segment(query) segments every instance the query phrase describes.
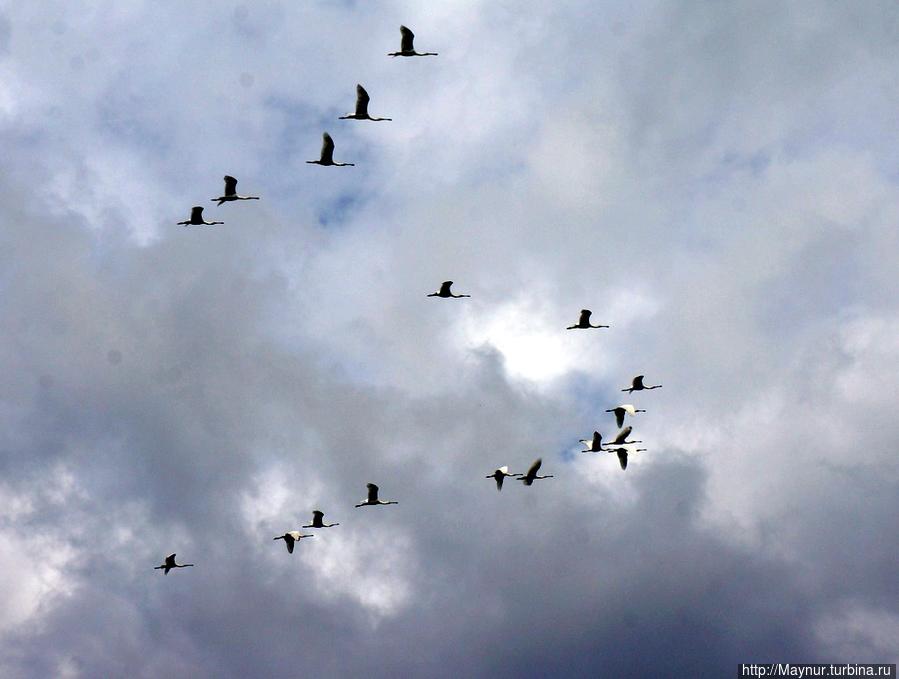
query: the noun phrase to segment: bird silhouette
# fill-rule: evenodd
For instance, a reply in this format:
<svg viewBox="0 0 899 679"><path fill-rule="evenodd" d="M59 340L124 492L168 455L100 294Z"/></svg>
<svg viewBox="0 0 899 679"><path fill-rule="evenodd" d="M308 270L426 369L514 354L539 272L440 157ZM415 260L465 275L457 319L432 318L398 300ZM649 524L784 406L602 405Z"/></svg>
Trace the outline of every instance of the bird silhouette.
<svg viewBox="0 0 899 679"><path fill-rule="evenodd" d="M224 224L224 222L216 221L208 222L203 219L203 206L194 206L191 210L191 215L189 220L177 223L180 225L209 225Z"/></svg>
<svg viewBox="0 0 899 679"><path fill-rule="evenodd" d="M632 417L637 413L646 411L642 409L637 409L631 404L621 404L612 409L609 409L604 412L611 412L615 414L617 425L620 429L623 425L625 416L626 413Z"/></svg>
<svg viewBox="0 0 899 679"><path fill-rule="evenodd" d="M304 528L325 528L340 525L339 523L325 524L323 523L323 519L324 513L318 510L314 510L313 515L312 524L301 526Z"/></svg>
<svg viewBox="0 0 899 679"><path fill-rule="evenodd" d="M217 201L219 206L226 202L242 200L259 200L259 197L255 196L240 196L236 193L237 179L231 176L224 176L225 187L223 195L219 197L210 199L214 202Z"/></svg>
<svg viewBox="0 0 899 679"><path fill-rule="evenodd" d="M319 160L307 160L306 163L313 164L317 164L325 166L354 166L354 163L338 163L333 161L333 153L335 146L333 140L328 132L323 132L323 141L321 151L321 156Z"/></svg>
<svg viewBox="0 0 899 679"><path fill-rule="evenodd" d="M549 478L553 478L553 475L538 476L537 473L542 465L542 458L538 458L529 469L527 473L519 478L517 478L525 484L527 486L531 486L534 480Z"/></svg>
<svg viewBox="0 0 899 679"><path fill-rule="evenodd" d="M303 538L315 537L312 535L302 534L298 531L287 531L284 535L273 538L275 540L284 539L288 552L292 554L294 550L295 543Z"/></svg>
<svg viewBox="0 0 899 679"><path fill-rule="evenodd" d="M172 553L166 557L164 563L159 566L153 568L156 569L163 569L166 576L171 569L176 568L193 567L195 564L183 564L179 565L175 563L176 554Z"/></svg>
<svg viewBox="0 0 899 679"><path fill-rule="evenodd" d="M471 295L463 294L453 294L451 291L451 286L453 285L453 281L444 281L441 286L438 292L428 294L427 297L456 298L467 298Z"/></svg>
<svg viewBox="0 0 899 679"><path fill-rule="evenodd" d="M414 34L410 29L402 25L400 26L401 38L401 48L399 52L388 53L388 56L394 57L399 56L409 57L418 56L437 56L439 53L428 53L430 52L420 53L416 52L413 45L414 41Z"/></svg>
<svg viewBox="0 0 899 679"><path fill-rule="evenodd" d="M620 430L614 439L608 444L609 446L613 445L618 446L618 445L627 444L642 443L642 441L626 441L627 437L631 434L632 430L632 426L627 426Z"/></svg>
<svg viewBox="0 0 899 679"><path fill-rule="evenodd" d="M590 325L590 318L592 314L591 310L585 309L581 309L580 316L577 324L567 327L568 330L575 329L585 329L608 328L611 326L605 325Z"/></svg>
<svg viewBox="0 0 899 679"><path fill-rule="evenodd" d="M583 452L599 452L603 449L602 446L602 435L598 431L594 431L593 439L584 439L580 440L580 442L590 446L588 449L580 451Z"/></svg>
<svg viewBox="0 0 899 679"><path fill-rule="evenodd" d="M661 385L648 386L644 385L644 375L639 375L634 377L632 381L632 385L628 388L623 389L620 391L630 393L634 391L649 390L659 388L663 386Z"/></svg>
<svg viewBox="0 0 899 679"><path fill-rule="evenodd" d="M628 453L643 452L648 449L629 449L625 447L617 447L619 448L606 449L611 453L616 453L622 470L627 469L628 459Z"/></svg>
<svg viewBox="0 0 899 679"><path fill-rule="evenodd" d="M367 92L361 84L357 84L356 89L357 97L356 101L355 112L340 116L339 119L348 119L378 121L391 121L392 118L371 117L368 112L368 106L370 98Z"/></svg>
<svg viewBox="0 0 899 679"><path fill-rule="evenodd" d="M499 468L498 468L491 474L486 476L487 479L493 478L496 483L497 490L501 491L503 486L504 478L509 477L517 477L522 475L520 474L513 474L508 472L508 466L504 466Z"/></svg>
<svg viewBox="0 0 899 679"><path fill-rule="evenodd" d="M368 505L381 505L398 504L398 501L387 501L379 500L378 497L379 487L372 483L367 483L368 494L367 499L358 504L355 505L356 508Z"/></svg>

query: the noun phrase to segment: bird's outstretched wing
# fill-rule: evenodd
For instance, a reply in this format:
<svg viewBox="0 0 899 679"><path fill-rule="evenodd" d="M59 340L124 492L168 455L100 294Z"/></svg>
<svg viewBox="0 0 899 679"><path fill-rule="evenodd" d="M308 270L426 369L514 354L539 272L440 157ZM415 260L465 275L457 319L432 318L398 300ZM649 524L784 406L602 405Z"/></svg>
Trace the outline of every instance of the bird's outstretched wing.
<svg viewBox="0 0 899 679"><path fill-rule="evenodd" d="M356 101L355 116L368 117L368 106L370 98L367 92L361 84L357 84L356 89L357 98Z"/></svg>
<svg viewBox="0 0 899 679"><path fill-rule="evenodd" d="M617 450L617 454L622 471L627 468L628 458L628 454L626 448L620 448Z"/></svg>
<svg viewBox="0 0 899 679"><path fill-rule="evenodd" d="M372 483L367 483L368 495L368 502L377 502L378 498L379 488L378 486Z"/></svg>
<svg viewBox="0 0 899 679"><path fill-rule="evenodd" d="M526 475L528 477L532 477L536 475L540 468L542 464L542 458L538 458L532 465L529 469Z"/></svg>
<svg viewBox="0 0 899 679"><path fill-rule="evenodd" d="M333 163L333 155L335 144L328 132L323 132L323 139L320 162L325 163Z"/></svg>
<svg viewBox="0 0 899 679"><path fill-rule="evenodd" d="M190 221L201 221L203 218L202 214L203 212L203 206L196 206L191 209L191 216Z"/></svg>
<svg viewBox="0 0 899 679"><path fill-rule="evenodd" d="M441 285L439 292L440 295L448 295L452 293L450 289L453 284L453 281L444 281Z"/></svg>
<svg viewBox="0 0 899 679"><path fill-rule="evenodd" d="M643 381L644 383L644 375L638 375L633 378L632 385L633 389L642 389L644 386Z"/></svg>
<svg viewBox="0 0 899 679"><path fill-rule="evenodd" d="M225 185L224 196L232 196L236 194L237 179L231 176L226 175L224 178Z"/></svg>
<svg viewBox="0 0 899 679"><path fill-rule="evenodd" d="M592 313L591 310L583 309L580 314L578 325L585 326L589 325L590 319Z"/></svg>
<svg viewBox="0 0 899 679"><path fill-rule="evenodd" d="M407 27L402 25L400 26L401 38L401 52L410 52L414 51L414 33Z"/></svg>

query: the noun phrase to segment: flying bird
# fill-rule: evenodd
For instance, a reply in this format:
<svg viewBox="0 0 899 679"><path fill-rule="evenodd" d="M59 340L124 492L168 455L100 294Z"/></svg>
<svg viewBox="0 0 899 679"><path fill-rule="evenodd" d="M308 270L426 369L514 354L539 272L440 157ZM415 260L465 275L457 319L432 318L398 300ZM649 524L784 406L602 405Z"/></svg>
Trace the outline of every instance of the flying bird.
<svg viewBox="0 0 899 679"><path fill-rule="evenodd" d="M213 202L217 200L219 206L226 202L241 200L259 200L259 197L255 196L240 196L236 193L237 179L231 176L224 176L225 187L224 194L219 197L211 199Z"/></svg>
<svg viewBox="0 0 899 679"><path fill-rule="evenodd" d="M398 52L388 53L388 56L394 57L399 56L409 57L418 56L437 56L439 53L419 53L414 50L413 41L414 43L414 34L410 29L402 25L400 26L401 38L401 50Z"/></svg>
<svg viewBox="0 0 899 679"><path fill-rule="evenodd" d="M642 441L626 441L627 437L631 434L632 430L632 426L627 426L620 430L616 436L608 445L612 445L619 446L617 445L627 444L642 443Z"/></svg>
<svg viewBox="0 0 899 679"><path fill-rule="evenodd" d="M517 477L522 475L520 474L513 474L508 472L508 466L503 466L498 468L491 474L484 477L489 479L491 478L495 479L497 490L501 492L505 476L506 477Z"/></svg>
<svg viewBox="0 0 899 679"><path fill-rule="evenodd" d="M193 567L195 564L183 564L179 565L175 563L176 554L172 553L165 558L165 562L161 565L153 568L156 569L163 569L166 576L170 570L174 568Z"/></svg>
<svg viewBox="0 0 899 679"><path fill-rule="evenodd" d="M378 121L391 121L392 118L371 117L368 112L368 106L370 98L367 92L361 84L357 84L356 89L357 97L356 101L355 112L340 116L339 119L348 119Z"/></svg>
<svg viewBox="0 0 899 679"><path fill-rule="evenodd" d="M224 222L218 221L207 222L203 218L203 206L196 206L191 209L191 215L189 220L177 223L179 225L209 225L224 224Z"/></svg>
<svg viewBox="0 0 899 679"><path fill-rule="evenodd" d="M323 528L336 526L341 524L338 523L326 524L323 523L323 519L324 513L318 510L313 510L313 515L312 524L301 526L304 528Z"/></svg>
<svg viewBox="0 0 899 679"><path fill-rule="evenodd" d="M524 476L520 476L519 480L523 482L527 486L531 486L534 480L549 478L553 478L553 475L538 476L537 474L542 464L542 458L538 458L532 465Z"/></svg>
<svg viewBox="0 0 899 679"><path fill-rule="evenodd" d="M428 294L427 297L456 298L465 298L470 297L470 295L464 294L453 294L451 291L451 286L453 285L453 281L444 281L441 286L439 291L434 293Z"/></svg>
<svg viewBox="0 0 899 679"><path fill-rule="evenodd" d="M631 450L625 447L619 447L612 449L608 449L608 452L617 454L622 471L627 468L628 460L628 453L643 452L648 449L639 449L639 448Z"/></svg>
<svg viewBox="0 0 899 679"><path fill-rule="evenodd" d="M638 375L633 378L631 387L621 390L621 391L630 393L634 391L646 390L655 389L663 386L661 385L648 386L644 385L644 375Z"/></svg>
<svg viewBox="0 0 899 679"><path fill-rule="evenodd" d="M387 501L379 500L378 497L379 487L372 483L367 483L368 493L367 499L358 504L355 505L356 508L368 505L381 505L398 504L398 501Z"/></svg>
<svg viewBox="0 0 899 679"><path fill-rule="evenodd" d="M298 531L288 531L284 535L273 538L273 540L277 540L281 539L285 540L287 551L292 554L294 550L295 543L303 538L313 537L313 535L302 534Z"/></svg>
<svg viewBox="0 0 899 679"><path fill-rule="evenodd" d="M333 161L334 142L328 132L323 132L323 142L321 150L321 156L319 160L307 160L306 163L313 164L317 164L325 166L354 166L354 163L337 163Z"/></svg>
<svg viewBox="0 0 899 679"><path fill-rule="evenodd" d="M591 310L585 309L581 309L580 316L577 324L567 327L568 330L575 329L608 328L611 326L605 325L590 325Z"/></svg>
<svg viewBox="0 0 899 679"><path fill-rule="evenodd" d="M625 414L629 414L632 418L637 412L647 412L642 409L637 409L631 404L621 404L612 409L609 409L604 412L611 412L615 414L617 426L622 427L624 422Z"/></svg>
<svg viewBox="0 0 899 679"><path fill-rule="evenodd" d="M599 452L603 450L602 445L602 435L598 431L594 431L593 439L583 439L579 441L591 447L580 452Z"/></svg>

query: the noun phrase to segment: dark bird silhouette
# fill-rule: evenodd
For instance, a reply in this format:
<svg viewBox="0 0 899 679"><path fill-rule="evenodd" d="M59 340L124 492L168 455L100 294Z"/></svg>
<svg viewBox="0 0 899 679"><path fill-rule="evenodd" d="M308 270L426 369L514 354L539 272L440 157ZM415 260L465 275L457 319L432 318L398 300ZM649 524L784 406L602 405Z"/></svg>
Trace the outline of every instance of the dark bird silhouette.
<svg viewBox="0 0 899 679"><path fill-rule="evenodd" d="M324 513L318 510L313 510L313 515L312 524L301 526L304 528L323 528L336 526L341 524L338 523L326 524L323 523L323 519Z"/></svg>
<svg viewBox="0 0 899 679"><path fill-rule="evenodd" d="M209 225L224 224L224 222L216 221L208 222L203 219L203 206L196 206L191 209L191 215L189 220L177 223L179 225Z"/></svg>
<svg viewBox="0 0 899 679"><path fill-rule="evenodd" d="M632 417L639 412L647 412L642 409L637 409L631 404L622 404L612 409L609 409L604 412L611 412L615 414L617 425L620 429L623 425L625 416L626 413Z"/></svg>
<svg viewBox="0 0 899 679"><path fill-rule="evenodd" d="M580 440L580 442L590 446L588 449L580 451L583 452L599 452L603 450L602 445L602 435L598 431L594 431L593 439L584 439Z"/></svg>
<svg viewBox="0 0 899 679"><path fill-rule="evenodd" d="M371 117L368 112L368 106L370 98L367 92L361 84L357 84L356 89L357 97L356 101L355 112L338 117L341 119L348 119L378 121L391 121L392 118Z"/></svg>
<svg viewBox="0 0 899 679"><path fill-rule="evenodd" d="M379 487L372 483L367 483L368 493L367 499L358 504L355 505L356 508L368 505L381 505L398 504L398 501L387 501L379 500L378 497Z"/></svg>
<svg viewBox="0 0 899 679"><path fill-rule="evenodd" d="M630 393L634 391L646 390L655 389L663 386L661 385L648 386L644 385L644 375L638 375L633 378L632 384L629 388L623 389L621 391Z"/></svg>
<svg viewBox="0 0 899 679"><path fill-rule="evenodd" d="M333 140L327 132L323 132L323 142L321 150L321 156L319 160L307 160L306 163L313 164L317 164L325 166L354 166L354 163L337 163L333 161L333 154L335 146Z"/></svg>
<svg viewBox="0 0 899 679"><path fill-rule="evenodd" d="M409 57L418 56L437 56L439 53L419 53L414 50L414 34L410 29L402 25L400 26L401 38L401 48L399 52L388 53L388 56L394 57L399 56Z"/></svg>
<svg viewBox="0 0 899 679"><path fill-rule="evenodd" d="M153 568L156 569L163 569L166 576L170 570L174 568L193 567L195 564L183 564L179 565L175 563L176 554L174 553L167 556L163 564Z"/></svg>
<svg viewBox="0 0 899 679"><path fill-rule="evenodd" d="M605 325L591 325L590 323L591 311L587 309L581 309L580 315L578 323L574 325L567 327L568 330L573 329L609 328L611 326Z"/></svg>
<svg viewBox="0 0 899 679"><path fill-rule="evenodd" d="M226 202L241 200L259 200L259 197L255 196L240 196L236 193L237 179L231 176L224 176L225 188L223 195L219 197L211 199L213 202L217 200L219 206Z"/></svg>
<svg viewBox="0 0 899 679"><path fill-rule="evenodd" d="M457 298L465 298L470 297L470 295L464 294L453 294L451 291L451 286L453 285L453 281L444 281L441 286L438 292L428 294L427 297Z"/></svg>
<svg viewBox="0 0 899 679"><path fill-rule="evenodd" d="M612 453L616 453L622 470L627 469L628 459L628 453L643 452L648 449L636 449L630 450L624 447L619 447L612 449L608 449L608 452Z"/></svg>
<svg viewBox="0 0 899 679"><path fill-rule="evenodd" d="M538 476L537 474L542 464L542 458L538 458L532 465L524 476L521 476L518 480L522 481L527 486L531 486L534 480L549 478L553 478L553 475Z"/></svg>
<svg viewBox="0 0 899 679"><path fill-rule="evenodd" d="M627 426L620 430L616 436L608 445L616 445L642 443L642 441L626 441L627 437L631 434L632 430L632 426Z"/></svg>
<svg viewBox="0 0 899 679"><path fill-rule="evenodd" d="M504 479L506 477L518 477L522 474L513 474L508 472L508 468L506 465L495 470L493 474L488 475L484 478L493 478L496 482L496 486L498 491L502 490Z"/></svg>
<svg viewBox="0 0 899 679"><path fill-rule="evenodd" d="M303 538L315 537L312 535L302 534L298 531L288 531L284 535L273 538L273 540L277 540L281 539L285 540L287 551L292 554L294 550L295 543Z"/></svg>

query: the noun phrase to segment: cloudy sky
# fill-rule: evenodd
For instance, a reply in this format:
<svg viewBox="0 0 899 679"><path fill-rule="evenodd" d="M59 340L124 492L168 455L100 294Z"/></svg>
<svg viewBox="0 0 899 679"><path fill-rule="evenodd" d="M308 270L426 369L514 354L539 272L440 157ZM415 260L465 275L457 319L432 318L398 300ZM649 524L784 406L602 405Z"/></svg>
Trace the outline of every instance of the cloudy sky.
<svg viewBox="0 0 899 679"><path fill-rule="evenodd" d="M899 418L899 143L899 7L893 2L520 2L456 1L47 2L0 2L0 569L0 674L5 677L585 676L731 676L738 662L896 662L899 645ZM623 473L613 455L581 455L577 439L617 430L608 409L623 399L649 411L631 422L645 446ZM300 544L291 557L273 537L307 522L316 507L341 525ZM538 456L554 479L497 490L484 476L502 464L521 472ZM353 107L356 82L369 89L372 114L392 117L390 124L336 120ZM436 58L392 59L402 22ZM351 169L311 166L327 129ZM213 206L227 173L259 201ZM400 505L354 510L371 480ZM611 330L565 332L584 307ZM197 566L164 576L152 568L171 552ZM220 227L176 227L200 203ZM640 372L664 388L628 397L620 392ZM426 298L447 278L470 300Z"/></svg>

